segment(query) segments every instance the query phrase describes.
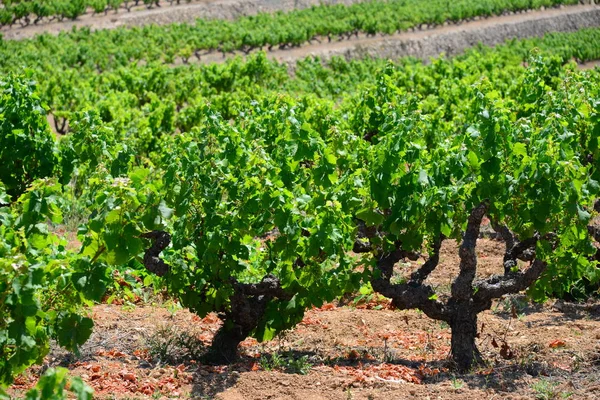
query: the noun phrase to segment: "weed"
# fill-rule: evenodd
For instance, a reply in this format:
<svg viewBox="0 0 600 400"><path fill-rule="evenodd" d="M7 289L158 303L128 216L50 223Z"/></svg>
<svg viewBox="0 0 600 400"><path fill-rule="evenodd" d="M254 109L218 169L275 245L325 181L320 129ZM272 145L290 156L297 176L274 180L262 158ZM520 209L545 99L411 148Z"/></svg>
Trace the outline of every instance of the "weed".
<svg viewBox="0 0 600 400"><path fill-rule="evenodd" d="M266 371L277 370L283 369L284 364L284 360L278 353L274 353L269 357L263 355L260 359L259 363L262 369Z"/></svg>
<svg viewBox="0 0 600 400"><path fill-rule="evenodd" d="M173 316L174 316L176 312L182 310L183 308L179 302L175 301L172 299L168 299L163 305L168 312Z"/></svg>
<svg viewBox="0 0 600 400"><path fill-rule="evenodd" d="M493 314L511 314L515 318L521 321L525 315L525 311L528 305L527 299L523 297L513 296L506 296L503 300L497 303L493 310Z"/></svg>
<svg viewBox="0 0 600 400"><path fill-rule="evenodd" d="M580 353L573 353L572 361L573 367L573 371L579 371L585 359L584 355Z"/></svg>
<svg viewBox="0 0 600 400"><path fill-rule="evenodd" d="M346 393L346 399L349 400L353 400L353 396L352 392L350 388L347 388Z"/></svg>
<svg viewBox="0 0 600 400"><path fill-rule="evenodd" d="M193 332L182 331L174 325L163 325L157 329L154 333L145 338L145 344L151 357L161 363L178 363L183 361L199 359L206 350L204 342Z"/></svg>
<svg viewBox="0 0 600 400"><path fill-rule="evenodd" d="M544 400L565 399L570 397L574 393L566 392L562 392L559 388L559 383L555 382L545 379L541 379L532 385L532 389L536 392L536 399L540 400Z"/></svg>
<svg viewBox="0 0 600 400"><path fill-rule="evenodd" d="M393 361L394 357L388 346L388 340L386 339L384 339L384 347L383 351L384 355L384 362L388 363Z"/></svg>
<svg viewBox="0 0 600 400"><path fill-rule="evenodd" d="M123 312L132 312L134 309L135 311L136 306L134 303L127 301L125 301L121 308Z"/></svg>
<svg viewBox="0 0 600 400"><path fill-rule="evenodd" d="M312 363L309 362L307 355L297 358L291 357L287 357L278 353L275 353L270 356L260 356L259 364L263 370L268 371L277 370L292 374L296 374L305 375L309 373L312 367Z"/></svg>
<svg viewBox="0 0 600 400"><path fill-rule="evenodd" d="M464 386L464 382L462 380L458 379L457 379L455 375L452 375L451 383L454 390L458 390L462 388Z"/></svg>
<svg viewBox="0 0 600 400"><path fill-rule="evenodd" d="M374 291L369 283L366 284L360 287L358 295L353 299L352 304L355 307L362 302L367 303L368 303L374 299L375 295Z"/></svg>
<svg viewBox="0 0 600 400"><path fill-rule="evenodd" d="M295 359L289 361L288 366L286 372L304 375L308 374L310 372L312 365L308 360L308 355L301 356L303 357Z"/></svg>

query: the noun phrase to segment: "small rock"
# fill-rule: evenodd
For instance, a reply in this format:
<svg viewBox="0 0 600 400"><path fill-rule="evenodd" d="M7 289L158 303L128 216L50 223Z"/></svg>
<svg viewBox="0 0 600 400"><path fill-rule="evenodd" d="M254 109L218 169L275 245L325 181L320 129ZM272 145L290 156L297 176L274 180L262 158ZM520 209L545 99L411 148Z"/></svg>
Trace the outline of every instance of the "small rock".
<svg viewBox="0 0 600 400"><path fill-rule="evenodd" d="M161 374L160 370L154 370L153 372L152 370L151 376L155 378L158 378L162 376L162 372Z"/></svg>
<svg viewBox="0 0 600 400"><path fill-rule="evenodd" d="M122 371L120 374L123 379L128 381L135 382L136 380L135 374L131 372L126 371Z"/></svg>
<svg viewBox="0 0 600 400"><path fill-rule="evenodd" d="M102 377L102 375L97 373L93 374L91 377L91 381L93 381L98 379Z"/></svg>

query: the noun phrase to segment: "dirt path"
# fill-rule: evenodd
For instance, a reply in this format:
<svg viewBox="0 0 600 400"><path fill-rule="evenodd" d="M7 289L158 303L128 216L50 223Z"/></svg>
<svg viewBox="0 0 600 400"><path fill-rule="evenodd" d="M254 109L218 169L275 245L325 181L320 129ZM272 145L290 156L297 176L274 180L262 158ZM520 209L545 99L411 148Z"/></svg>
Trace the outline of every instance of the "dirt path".
<svg viewBox="0 0 600 400"><path fill-rule="evenodd" d="M479 43L488 46L494 46L515 38L519 39L540 36L550 32L571 32L586 28L600 26L600 5L584 5L537 11L533 11L437 27L424 27L412 31L386 36L369 37L360 34L357 38L329 43L324 39L321 44L315 43L296 48L271 51L267 53L268 57L275 60L292 64L297 60L310 56L317 56L323 59L339 56L351 59L370 57L397 59L403 57L410 56L426 60L444 53L449 56L456 55ZM244 53L238 52L225 56L215 52L203 56L200 63L222 62L234 56L246 57ZM182 64L182 60L178 59L174 64ZM198 62L194 57L188 62Z"/></svg>
<svg viewBox="0 0 600 400"><path fill-rule="evenodd" d="M263 12L290 11L294 9L302 9L321 4L344 4L348 5L361 2L366 0L194 0L194 3L175 6L166 5L159 8L147 9L141 6L129 13L121 9L117 14L111 11L107 16L87 14L80 17L74 21L43 23L22 28L18 26L0 28L0 32L5 39L26 39L45 32L53 34L70 30L74 27L88 27L93 30L102 29L112 29L123 26L140 26L152 24L163 25L173 23L193 23L198 18L232 19L247 15L252 15Z"/></svg>
<svg viewBox="0 0 600 400"><path fill-rule="evenodd" d="M578 65L581 70L586 70L593 69L597 67L600 67L600 60L595 60L597 61L592 61Z"/></svg>
<svg viewBox="0 0 600 400"><path fill-rule="evenodd" d="M352 41L301 47L288 51L275 52L272 56L280 61L290 61L304 58L309 55L314 55L327 58L338 55L348 58L359 58L367 56L396 59L402 57L410 56L425 59L444 53L449 56L455 55L479 43L488 46L500 44L509 39L539 36L551 32L568 32L590 27L600 26L600 6L589 5L528 12L485 19L388 36L372 38L362 37Z"/></svg>

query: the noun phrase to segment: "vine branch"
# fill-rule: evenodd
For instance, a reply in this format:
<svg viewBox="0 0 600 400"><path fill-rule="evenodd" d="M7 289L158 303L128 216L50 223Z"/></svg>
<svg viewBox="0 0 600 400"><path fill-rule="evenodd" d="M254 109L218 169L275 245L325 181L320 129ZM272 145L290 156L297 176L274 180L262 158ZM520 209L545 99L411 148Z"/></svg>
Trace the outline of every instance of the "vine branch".
<svg viewBox="0 0 600 400"><path fill-rule="evenodd" d="M152 246L146 250L143 260L143 264L147 270L161 277L165 275L169 271L171 267L159 257L160 253L166 248L167 248L171 241L171 236L167 232L155 230L141 235L141 237L149 239L152 241Z"/></svg>
<svg viewBox="0 0 600 400"><path fill-rule="evenodd" d="M444 234L440 234L438 238L434 241L432 251L427 261L416 271L411 274L410 280L412 283L421 284L435 269L439 265L440 251L442 242L445 238Z"/></svg>
<svg viewBox="0 0 600 400"><path fill-rule="evenodd" d="M477 262L477 258L475 249L480 230L481 223L489 207L489 201L485 200L472 210L468 218L467 226L462 243L459 250L460 266L460 270L459 274L452 284L451 293L453 298L459 300L465 300L469 298L473 290L472 285L476 272Z"/></svg>

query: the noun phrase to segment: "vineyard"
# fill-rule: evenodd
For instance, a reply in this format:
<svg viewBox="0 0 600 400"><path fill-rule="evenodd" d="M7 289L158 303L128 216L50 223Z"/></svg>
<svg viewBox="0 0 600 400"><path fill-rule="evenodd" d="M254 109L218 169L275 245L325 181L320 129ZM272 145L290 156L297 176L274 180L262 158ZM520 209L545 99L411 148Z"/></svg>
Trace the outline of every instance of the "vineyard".
<svg viewBox="0 0 600 400"><path fill-rule="evenodd" d="M317 32L321 30L351 33L355 30L364 30L369 33L393 31L409 27L413 24L421 22L428 23L439 23L449 20L458 20L478 16L490 16L509 11L516 11L571 4L578 4L580 0L504 0L480 1L474 4L463 1L452 3L445 1L436 1L425 3L415 0L394 0L387 2L379 1L327 7L314 6L309 9L290 13L289 16L262 14L256 19L244 19L241 25L248 29L248 36L267 32L251 32L258 31L262 22L274 27L283 25L281 20L311 29L315 29L305 18L322 17L323 26L315 28ZM89 13L93 15L111 12L117 14L120 10L128 12L143 5L148 9L169 5L173 6L191 2L195 0L77 0L72 1L58 0L4 0L0 9L0 27L18 25L25 27L31 24L45 23L67 19L75 20L79 17ZM221 21L216 23L227 30L227 25Z"/></svg>
<svg viewBox="0 0 600 400"><path fill-rule="evenodd" d="M317 6L285 12L261 13L232 20L200 19L194 24L152 25L102 30L84 28L20 40L0 41L0 399L220 398L224 400L278 398L336 399L413 398L598 398L600 352L600 69L580 69L580 64L600 60L600 26L507 41L492 48L479 44L453 57L383 59L308 56L285 64L272 59L272 50L285 51L314 42L335 44L359 36L383 36L528 10L569 5L572 1L531 0L455 1L388 0ZM177 6L185 1L3 1L0 22L9 30L30 24L141 7ZM222 54L220 62L205 62L206 55Z"/></svg>

